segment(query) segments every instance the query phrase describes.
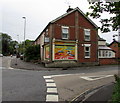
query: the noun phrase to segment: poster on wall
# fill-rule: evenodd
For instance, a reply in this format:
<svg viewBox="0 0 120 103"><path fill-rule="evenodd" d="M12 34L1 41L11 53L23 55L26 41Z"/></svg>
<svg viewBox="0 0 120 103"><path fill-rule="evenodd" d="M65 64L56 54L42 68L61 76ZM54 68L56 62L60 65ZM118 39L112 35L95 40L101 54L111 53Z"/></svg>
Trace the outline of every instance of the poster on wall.
<svg viewBox="0 0 120 103"><path fill-rule="evenodd" d="M74 60L75 58L75 46L55 46L55 59L60 60Z"/></svg>
<svg viewBox="0 0 120 103"><path fill-rule="evenodd" d="M45 59L48 59L49 57L49 46L46 46L45 49Z"/></svg>

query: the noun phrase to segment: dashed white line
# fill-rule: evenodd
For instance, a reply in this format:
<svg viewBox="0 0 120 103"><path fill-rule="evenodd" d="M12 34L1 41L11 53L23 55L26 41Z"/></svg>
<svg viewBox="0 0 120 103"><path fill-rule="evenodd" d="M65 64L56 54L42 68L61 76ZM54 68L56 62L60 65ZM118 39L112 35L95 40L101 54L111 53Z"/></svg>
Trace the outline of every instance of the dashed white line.
<svg viewBox="0 0 120 103"><path fill-rule="evenodd" d="M53 82L55 81L51 79L47 79L44 81L49 82Z"/></svg>
<svg viewBox="0 0 120 103"><path fill-rule="evenodd" d="M49 87L56 87L56 84L54 83L46 83L46 86Z"/></svg>
<svg viewBox="0 0 120 103"><path fill-rule="evenodd" d="M43 76L43 78L44 78L46 82L47 92L46 98L46 102L58 102L58 94L55 82L54 81L52 78L52 76Z"/></svg>
<svg viewBox="0 0 120 103"><path fill-rule="evenodd" d="M46 101L49 102L58 102L58 95L50 95L50 94L46 96Z"/></svg>
<svg viewBox="0 0 120 103"><path fill-rule="evenodd" d="M51 79L51 76L43 76L45 80L46 79Z"/></svg>
<svg viewBox="0 0 120 103"><path fill-rule="evenodd" d="M47 88L47 93L57 93L57 88Z"/></svg>

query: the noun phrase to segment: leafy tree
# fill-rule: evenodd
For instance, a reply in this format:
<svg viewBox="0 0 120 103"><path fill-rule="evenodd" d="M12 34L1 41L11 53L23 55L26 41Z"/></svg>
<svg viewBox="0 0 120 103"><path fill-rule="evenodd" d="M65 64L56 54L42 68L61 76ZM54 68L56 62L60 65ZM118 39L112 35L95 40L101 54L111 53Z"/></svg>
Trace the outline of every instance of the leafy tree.
<svg viewBox="0 0 120 103"><path fill-rule="evenodd" d="M25 42L24 41L19 44L19 46L18 50L20 54L23 54L25 51L25 49L33 44L33 41L31 40L27 40L29 39L25 40ZM25 47L24 48L24 43L25 43Z"/></svg>
<svg viewBox="0 0 120 103"><path fill-rule="evenodd" d="M10 37L8 34L4 33L0 33L0 45L1 43L0 48L0 53L3 53L3 55L8 55L16 53L15 52L15 45L19 43L16 41L12 41L11 35Z"/></svg>
<svg viewBox="0 0 120 103"><path fill-rule="evenodd" d="M2 46L1 44L2 48L1 46L2 50L1 48L3 54L6 55L10 54L10 47L9 46L12 39L11 38L8 34L2 33L0 34L1 42Z"/></svg>
<svg viewBox="0 0 120 103"><path fill-rule="evenodd" d="M15 46L19 44L18 43L17 41L11 41L9 46L10 50L10 54L16 54L16 50Z"/></svg>
<svg viewBox="0 0 120 103"><path fill-rule="evenodd" d="M31 45L27 47L25 51L25 55L26 61L36 60L40 59L40 45Z"/></svg>
<svg viewBox="0 0 120 103"><path fill-rule="evenodd" d="M110 32L111 31L110 27L111 29L111 26L113 31L117 31L119 29L120 21L120 1L118 2L104 2L106 3L102 2L94 2L89 4L91 4L89 8L90 9L93 11L91 13L89 12L88 11L86 15L88 16L88 15L92 17L93 18L98 19L96 18L100 18L100 21L102 25L100 28L103 33L106 32ZM108 12L110 14L115 14L113 15L109 18L102 19L101 16L101 14L104 12Z"/></svg>
<svg viewBox="0 0 120 103"><path fill-rule="evenodd" d="M32 40L27 40L29 39L25 40L25 47L27 47L33 44L34 41Z"/></svg>

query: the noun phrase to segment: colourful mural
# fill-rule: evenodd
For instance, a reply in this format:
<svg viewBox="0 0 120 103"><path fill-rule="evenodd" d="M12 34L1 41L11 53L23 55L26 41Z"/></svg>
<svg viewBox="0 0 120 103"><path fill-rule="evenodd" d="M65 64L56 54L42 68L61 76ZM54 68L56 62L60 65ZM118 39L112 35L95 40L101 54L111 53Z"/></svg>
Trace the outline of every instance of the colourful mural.
<svg viewBox="0 0 120 103"><path fill-rule="evenodd" d="M55 59L62 60L70 60L75 59L75 46L55 46Z"/></svg>
<svg viewBox="0 0 120 103"><path fill-rule="evenodd" d="M45 59L48 59L49 57L49 46L46 46L45 49Z"/></svg>

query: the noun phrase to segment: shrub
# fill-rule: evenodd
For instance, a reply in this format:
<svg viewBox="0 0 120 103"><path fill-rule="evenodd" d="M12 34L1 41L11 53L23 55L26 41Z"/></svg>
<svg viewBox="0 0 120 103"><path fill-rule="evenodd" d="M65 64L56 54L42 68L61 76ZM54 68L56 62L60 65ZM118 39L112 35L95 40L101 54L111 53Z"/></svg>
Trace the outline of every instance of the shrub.
<svg viewBox="0 0 120 103"><path fill-rule="evenodd" d="M40 59L40 45L30 45L32 46L28 46L25 51L25 57L26 61L36 60Z"/></svg>
<svg viewBox="0 0 120 103"><path fill-rule="evenodd" d="M119 77L116 75L114 75L115 77L116 84L115 84L112 97L112 103L120 103L120 77Z"/></svg>

